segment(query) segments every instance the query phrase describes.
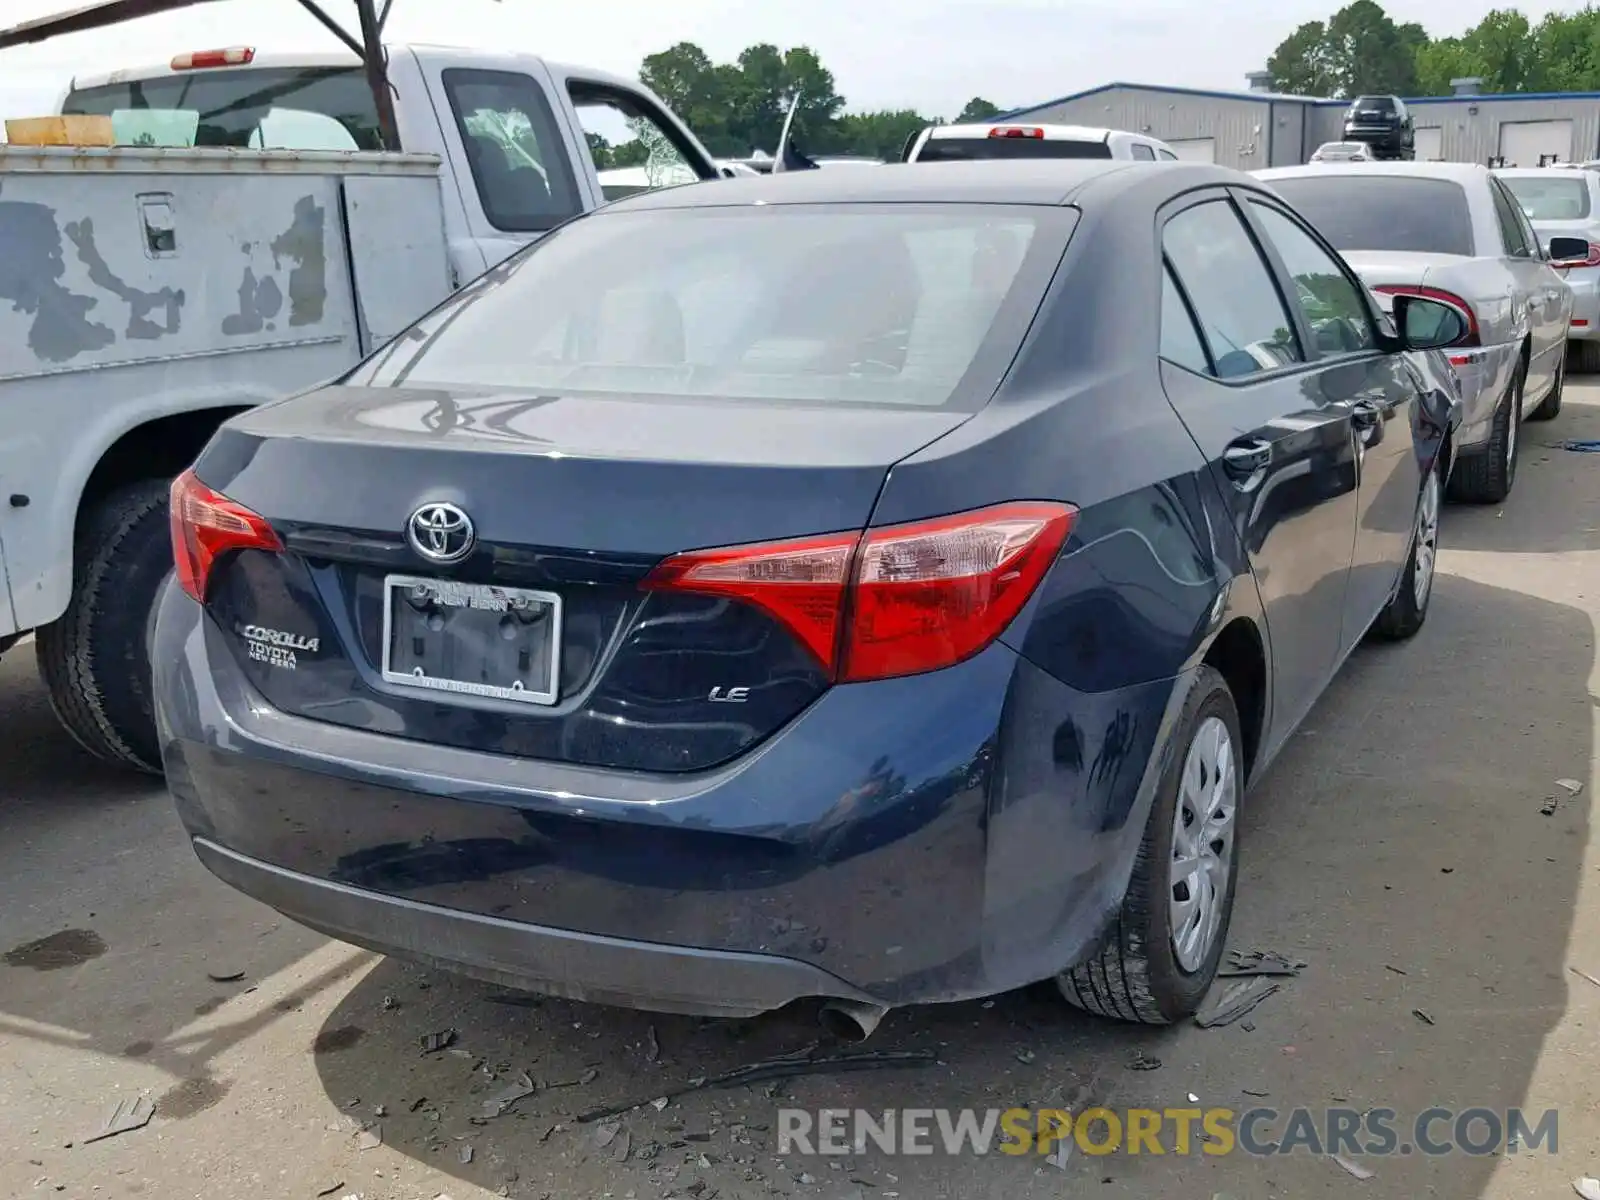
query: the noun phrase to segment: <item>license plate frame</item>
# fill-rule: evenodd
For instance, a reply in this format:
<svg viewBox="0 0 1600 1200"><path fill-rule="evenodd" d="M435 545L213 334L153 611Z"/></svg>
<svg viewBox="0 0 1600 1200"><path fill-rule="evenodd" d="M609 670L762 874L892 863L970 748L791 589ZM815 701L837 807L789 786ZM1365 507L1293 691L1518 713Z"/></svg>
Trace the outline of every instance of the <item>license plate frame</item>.
<svg viewBox="0 0 1600 1200"><path fill-rule="evenodd" d="M497 585L475 584L412 575L392 574L384 577L380 669L382 679L395 687L473 699L508 702L513 704L548 707L558 702L560 682L560 658L563 612L561 595L536 589ZM500 598L509 605L517 602L537 604L549 609L544 625L547 631L548 687L540 691L520 685L504 686L454 678L448 675L419 674L420 666L411 672L394 668L395 605L409 603L399 592L424 587L440 599L462 597L465 603L448 602L447 608L485 608L489 611L504 611L491 605L471 604L472 598Z"/></svg>

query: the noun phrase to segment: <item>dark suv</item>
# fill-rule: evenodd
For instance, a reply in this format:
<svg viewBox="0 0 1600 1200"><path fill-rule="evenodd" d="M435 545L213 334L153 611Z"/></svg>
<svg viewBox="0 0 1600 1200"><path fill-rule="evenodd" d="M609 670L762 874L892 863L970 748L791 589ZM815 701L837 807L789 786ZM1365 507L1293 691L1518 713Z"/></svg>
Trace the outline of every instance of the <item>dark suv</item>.
<svg viewBox="0 0 1600 1200"><path fill-rule="evenodd" d="M1356 97L1345 115L1342 140L1362 142L1371 145L1375 158L1409 160L1414 158L1415 129L1413 119L1404 102L1398 96L1364 96Z"/></svg>

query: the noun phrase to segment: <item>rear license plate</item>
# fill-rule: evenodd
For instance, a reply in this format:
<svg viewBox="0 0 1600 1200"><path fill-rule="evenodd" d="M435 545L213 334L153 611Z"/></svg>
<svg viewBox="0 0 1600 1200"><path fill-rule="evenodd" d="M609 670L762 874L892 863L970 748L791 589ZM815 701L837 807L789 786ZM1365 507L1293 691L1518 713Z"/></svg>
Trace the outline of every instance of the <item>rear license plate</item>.
<svg viewBox="0 0 1600 1200"><path fill-rule="evenodd" d="M398 686L521 703L548 705L556 702L559 682L561 599L556 593L397 575L385 578L382 677Z"/></svg>

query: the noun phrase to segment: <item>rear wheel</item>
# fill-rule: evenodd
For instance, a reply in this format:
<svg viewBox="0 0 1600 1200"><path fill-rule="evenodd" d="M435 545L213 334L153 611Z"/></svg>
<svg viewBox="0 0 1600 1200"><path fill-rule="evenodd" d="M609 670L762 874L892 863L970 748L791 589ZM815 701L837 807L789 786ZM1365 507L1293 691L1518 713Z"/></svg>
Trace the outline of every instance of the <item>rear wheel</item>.
<svg viewBox="0 0 1600 1200"><path fill-rule="evenodd" d="M1237 879L1238 816L1243 787L1242 741L1234 698L1220 672L1203 664L1190 682L1175 731L1173 747L1155 797L1121 909L1096 955L1056 977L1063 995L1071 1004L1099 1015L1148 1024L1168 1024L1197 1012L1216 977L1229 927Z"/></svg>
<svg viewBox="0 0 1600 1200"><path fill-rule="evenodd" d="M93 755L112 764L154 774L160 773L160 756L154 718L149 641L154 604L173 566L168 516L168 482L143 480L111 494L81 520L75 552L73 597L64 616L36 633L37 661L55 713L72 736Z"/></svg>
<svg viewBox="0 0 1600 1200"><path fill-rule="evenodd" d="M1546 421L1555 418L1561 410L1567 365L1565 356L1557 367L1554 381L1549 392L1536 409L1529 413L1527 421Z"/></svg>
<svg viewBox="0 0 1600 1200"><path fill-rule="evenodd" d="M1499 503L1507 497L1513 486L1516 470L1521 406L1527 365L1519 362L1506 393L1497 407L1492 422L1490 439L1483 451L1470 457L1461 458L1452 473L1451 486L1453 498L1475 503Z"/></svg>

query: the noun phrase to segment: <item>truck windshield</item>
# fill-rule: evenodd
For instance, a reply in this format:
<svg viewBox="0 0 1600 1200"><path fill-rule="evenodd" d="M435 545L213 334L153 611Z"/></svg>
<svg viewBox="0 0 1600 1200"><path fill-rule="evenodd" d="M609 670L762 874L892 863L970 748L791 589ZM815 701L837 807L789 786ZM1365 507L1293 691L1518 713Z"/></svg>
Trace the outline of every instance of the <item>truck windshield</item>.
<svg viewBox="0 0 1600 1200"><path fill-rule="evenodd" d="M364 74L359 67L268 67L186 72L72 90L62 107L65 114L110 116L120 140L138 144L267 149L380 150L381 142L376 108Z"/></svg>

